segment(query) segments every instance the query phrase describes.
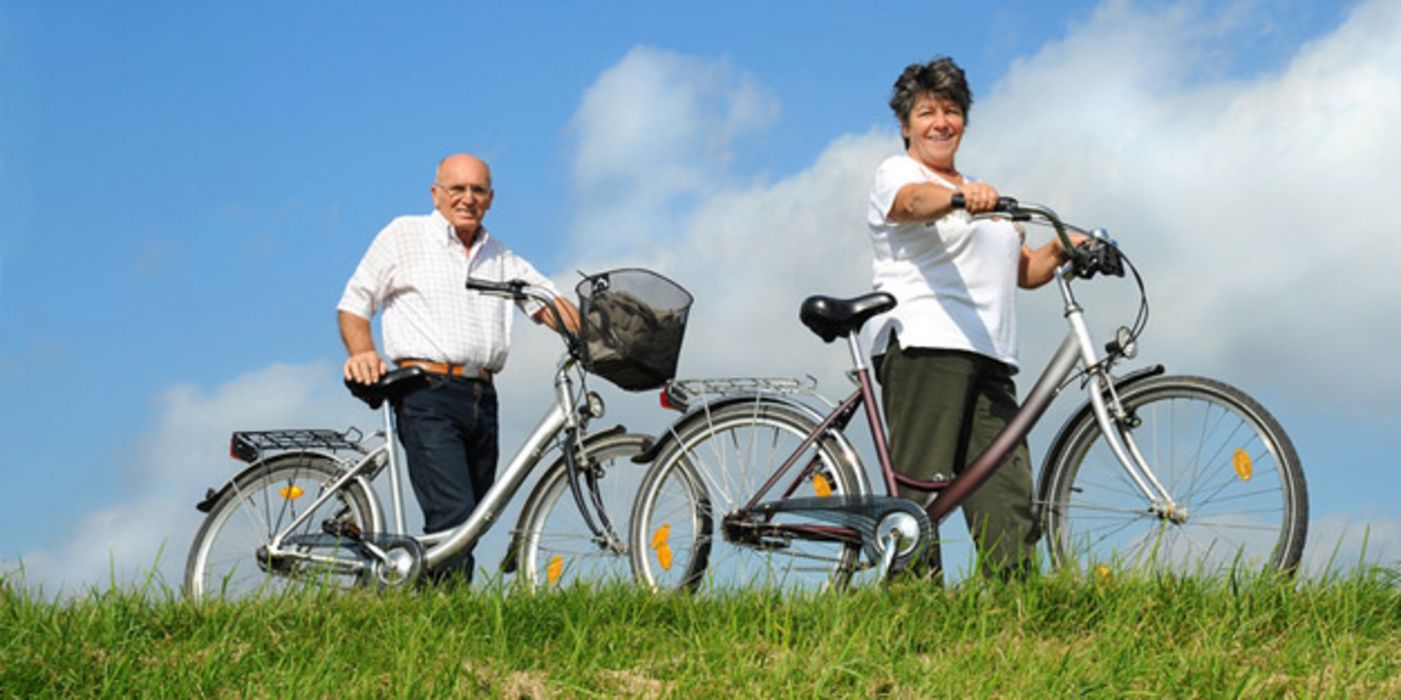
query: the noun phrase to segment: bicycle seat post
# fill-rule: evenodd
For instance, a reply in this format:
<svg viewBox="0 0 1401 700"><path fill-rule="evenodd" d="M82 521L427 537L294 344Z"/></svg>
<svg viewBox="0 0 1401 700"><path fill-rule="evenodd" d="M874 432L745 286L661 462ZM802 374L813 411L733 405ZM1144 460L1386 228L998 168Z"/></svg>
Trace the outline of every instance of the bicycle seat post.
<svg viewBox="0 0 1401 700"><path fill-rule="evenodd" d="M385 401L381 408L383 416L385 443L388 465L394 525L394 535L408 535L404 520L404 509L397 446L395 438L392 409L389 401Z"/></svg>
<svg viewBox="0 0 1401 700"><path fill-rule="evenodd" d="M858 372L867 369L857 338L857 333L854 331L846 335L848 346L853 362L853 372Z"/></svg>

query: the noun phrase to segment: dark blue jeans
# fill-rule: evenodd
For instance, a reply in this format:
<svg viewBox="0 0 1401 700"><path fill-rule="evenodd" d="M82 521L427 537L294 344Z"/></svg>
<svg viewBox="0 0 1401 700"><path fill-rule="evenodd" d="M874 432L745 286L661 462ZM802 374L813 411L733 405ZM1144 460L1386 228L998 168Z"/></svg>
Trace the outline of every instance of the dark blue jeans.
<svg viewBox="0 0 1401 700"><path fill-rule="evenodd" d="M465 522L494 481L498 457L498 417L497 396L492 383L477 379L439 376L431 376L428 386L406 396L395 406L398 436L406 454L410 481L424 514L425 532L432 533L450 529ZM459 577L471 581L474 562L471 547L441 564L429 577L436 579Z"/></svg>

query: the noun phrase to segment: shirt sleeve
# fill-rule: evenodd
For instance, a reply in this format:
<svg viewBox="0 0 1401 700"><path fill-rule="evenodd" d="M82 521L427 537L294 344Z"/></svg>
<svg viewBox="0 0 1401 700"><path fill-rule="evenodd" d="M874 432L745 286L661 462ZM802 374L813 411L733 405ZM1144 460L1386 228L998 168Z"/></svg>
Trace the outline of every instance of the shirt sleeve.
<svg viewBox="0 0 1401 700"><path fill-rule="evenodd" d="M522 279L531 285L548 290L555 297L561 296L557 288L552 281L540 274L532 264L507 249L504 253L504 266L508 273L507 278ZM518 305L521 310L528 315L533 315L544 307L537 300L522 300Z"/></svg>
<svg viewBox="0 0 1401 700"><path fill-rule="evenodd" d="M396 268L396 257L394 253L394 224L392 223L376 236L346 285L337 308L368 320L379 310L390 291Z"/></svg>
<svg viewBox="0 0 1401 700"><path fill-rule="evenodd" d="M868 211L868 225L875 227L889 226L893 224L888 217L897 194L904 185L924 180L918 165L907 156L894 156L882 162L878 167L873 180Z"/></svg>

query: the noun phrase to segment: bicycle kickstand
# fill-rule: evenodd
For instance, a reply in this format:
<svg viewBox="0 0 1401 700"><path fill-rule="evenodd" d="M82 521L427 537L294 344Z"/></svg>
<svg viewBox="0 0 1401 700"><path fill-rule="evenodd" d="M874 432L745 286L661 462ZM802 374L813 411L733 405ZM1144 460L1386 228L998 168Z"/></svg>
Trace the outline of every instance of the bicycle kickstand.
<svg viewBox="0 0 1401 700"><path fill-rule="evenodd" d="M878 581L882 582L886 581L900 546L900 530L892 528L885 536L882 541L881 559L878 568Z"/></svg>

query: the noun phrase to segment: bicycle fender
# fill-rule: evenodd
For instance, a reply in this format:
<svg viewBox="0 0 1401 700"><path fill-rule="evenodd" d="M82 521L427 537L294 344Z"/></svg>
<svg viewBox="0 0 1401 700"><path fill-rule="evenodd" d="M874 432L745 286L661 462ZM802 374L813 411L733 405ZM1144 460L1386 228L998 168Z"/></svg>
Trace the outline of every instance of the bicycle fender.
<svg viewBox="0 0 1401 700"><path fill-rule="evenodd" d="M724 396L691 408L660 435L648 449L632 458L635 463L646 464L653 462L667 446L676 442L676 435L692 423L705 420L708 413L734 404L759 402L777 404L797 412L819 424L826 418L804 403L772 395L751 393L743 393ZM836 430L827 430L827 437L835 443L839 453L853 468L863 493L872 493L869 478L857 452L843 432Z"/></svg>
<svg viewBox="0 0 1401 700"><path fill-rule="evenodd" d="M524 518L530 507L522 507L516 527L512 529L505 553L499 567L502 572L508 574L514 573L517 569L517 557L520 537L519 533L524 527ZM592 432L586 435L583 442L586 450L595 444L605 439L609 439L628 432L627 427L619 423L602 431ZM656 441L650 436L643 436L648 450L652 449ZM536 489L533 487L527 498L527 506ZM562 453L557 460L564 459ZM529 469L534 470L536 465L532 465Z"/></svg>
<svg viewBox="0 0 1401 700"><path fill-rule="evenodd" d="M263 468L270 461L287 457L299 456L307 458L324 458L336 462L335 458L329 454L323 452L307 450L309 451L300 451L284 452L262 458L248 466L222 485L219 489L208 488L204 498L196 504L196 508L199 512L208 513L219 500L232 488L233 484L252 472ZM367 484L361 484L368 488Z"/></svg>
<svg viewBox="0 0 1401 700"><path fill-rule="evenodd" d="M1093 413L1093 407L1087 399L1061 426L1046 452L1041 464L1036 493L1038 500L1048 486L1049 470L1047 466L1052 458L1061 451L1069 437L1068 432L1082 421L1085 416ZM1114 390L1118 393L1130 386L1151 378L1164 375L1167 371L1164 365L1159 364L1129 372L1114 381ZM1040 514L1034 514L1037 518Z"/></svg>

